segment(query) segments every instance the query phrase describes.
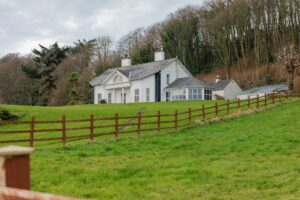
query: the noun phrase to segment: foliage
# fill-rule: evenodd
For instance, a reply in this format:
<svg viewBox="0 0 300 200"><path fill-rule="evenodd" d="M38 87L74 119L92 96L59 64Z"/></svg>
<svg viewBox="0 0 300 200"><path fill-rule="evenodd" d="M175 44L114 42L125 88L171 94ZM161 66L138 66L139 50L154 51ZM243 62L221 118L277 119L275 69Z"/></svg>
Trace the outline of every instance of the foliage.
<svg viewBox="0 0 300 200"><path fill-rule="evenodd" d="M0 107L0 120L5 120L3 121L8 120L13 120L18 118L18 116L13 114L7 110Z"/></svg>

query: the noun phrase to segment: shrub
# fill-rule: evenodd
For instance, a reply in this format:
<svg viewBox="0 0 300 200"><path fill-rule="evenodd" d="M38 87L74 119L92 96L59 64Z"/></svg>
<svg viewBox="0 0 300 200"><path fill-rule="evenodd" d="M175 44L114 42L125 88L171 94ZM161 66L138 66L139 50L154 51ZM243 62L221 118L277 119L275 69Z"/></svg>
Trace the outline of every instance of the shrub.
<svg viewBox="0 0 300 200"><path fill-rule="evenodd" d="M12 120L17 119L17 115L12 114L12 113L5 109L1 108L0 109L0 119L3 120Z"/></svg>
<svg viewBox="0 0 300 200"><path fill-rule="evenodd" d="M101 99L100 102L100 104L106 104L107 103L105 99Z"/></svg>

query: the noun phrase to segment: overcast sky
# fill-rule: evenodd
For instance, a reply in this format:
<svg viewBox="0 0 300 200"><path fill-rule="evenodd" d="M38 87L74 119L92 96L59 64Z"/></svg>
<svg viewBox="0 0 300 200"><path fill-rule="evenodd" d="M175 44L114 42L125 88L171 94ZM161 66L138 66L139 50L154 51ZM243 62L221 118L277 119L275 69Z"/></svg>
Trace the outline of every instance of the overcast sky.
<svg viewBox="0 0 300 200"><path fill-rule="evenodd" d="M48 45L57 42L63 45L70 45L78 39L91 39L103 35L109 35L115 43L121 36L138 27L146 27L154 23L164 20L168 14L176 10L189 4L194 5L200 5L203 0L0 0L0 56L13 52L18 52L24 54L28 53L39 44Z"/></svg>

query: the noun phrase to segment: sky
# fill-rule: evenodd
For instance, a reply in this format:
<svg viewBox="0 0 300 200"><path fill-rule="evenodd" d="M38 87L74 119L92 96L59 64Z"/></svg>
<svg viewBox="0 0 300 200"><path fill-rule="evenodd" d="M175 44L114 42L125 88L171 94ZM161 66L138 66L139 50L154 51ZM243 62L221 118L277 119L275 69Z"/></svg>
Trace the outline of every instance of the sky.
<svg viewBox="0 0 300 200"><path fill-rule="evenodd" d="M120 37L137 28L148 26L166 19L167 15L187 5L201 5L202 0L0 0L0 56L10 53L17 53L26 54L30 53L33 48L37 48L39 43L45 46L58 42L61 45L71 45L79 39L92 39L104 35L110 36L115 43Z"/></svg>

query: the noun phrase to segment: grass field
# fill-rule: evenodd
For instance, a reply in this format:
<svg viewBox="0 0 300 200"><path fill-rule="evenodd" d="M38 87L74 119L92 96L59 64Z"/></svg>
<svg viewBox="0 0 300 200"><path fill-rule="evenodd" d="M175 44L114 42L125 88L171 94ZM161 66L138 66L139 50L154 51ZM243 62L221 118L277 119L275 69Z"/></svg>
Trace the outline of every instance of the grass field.
<svg viewBox="0 0 300 200"><path fill-rule="evenodd" d="M65 115L68 121L65 126L68 130L66 131L67 143L85 143L89 141L90 125L89 117L91 113L95 117L94 126L100 126L103 128L95 128L94 133L102 136L96 137L96 141L110 140L114 138L115 128L115 122L114 117L115 113L119 113L119 128L120 132L119 137L123 138L128 137L136 136L138 127L137 124L137 113L141 112L143 117L151 115L153 117L142 118L141 130L147 130L153 132L157 127L158 118L156 116L159 110L162 116L160 120L165 123L161 123L161 132L167 132L166 130L175 126L174 120L175 120L174 112L177 110L179 114L177 118L178 120L177 124L179 127L187 124L189 115L187 112L190 107L193 111L191 115L194 121L202 117L202 105L206 105L206 118L212 118L216 116L214 105L218 103L218 116L223 115L227 113L227 106L225 101L181 101L177 102L148 103L128 104L87 105L54 107L47 107L15 106L3 105L1 106L17 114L22 117L17 121L27 121L27 124L0 125L0 132L1 136L0 143L4 140L21 140L24 142L15 144L28 146L30 135L29 131L31 126L29 122L33 115L35 118L34 131L35 147L42 147L46 145L61 145L63 133L62 130L62 115ZM230 114L242 110L248 109L248 100L240 102L239 107L237 101L230 101ZM259 103L260 107L264 107L267 102L267 105L274 103L271 97L266 100L260 99ZM252 99L250 103L251 108L256 108L257 104L256 99ZM9 133L3 134L1 131L21 131L24 132L15 134ZM85 137L86 139L78 141L78 139L73 137ZM73 122L69 120L82 120L86 120L81 122ZM48 123L44 121L55 120L55 123ZM278 98L273 100L277 103L282 100ZM111 118L108 120L96 119L97 118ZM142 131L141 134L148 134L147 131ZM128 116L133 117L128 119ZM27 140L26 142L22 140Z"/></svg>
<svg viewBox="0 0 300 200"><path fill-rule="evenodd" d="M190 106L193 109L200 109L203 104L207 106L214 105L216 101L182 101L178 102L147 103L129 104L118 104L96 105L63 106L61 107L17 106L3 105L3 107L22 116L18 121L29 121L32 115L37 120L61 120L62 115L66 115L66 119L68 120L89 119L91 113L96 118L101 118L106 117L110 118L114 117L115 113L119 113L119 117L130 116L136 116L139 111L143 111L143 115L155 115L159 110L163 114L173 114L176 109L179 112L187 111ZM5 131L20 130L29 130L30 124L22 124L20 125L4 125L0 126L1 130ZM24 133L20 134L13 134L1 135L3 139L11 140L12 139L29 139L29 133ZM55 124L35 124L35 130L48 129L61 129L61 123ZM52 137L61 137L61 132L35 132L35 138ZM67 136L88 135L90 130L79 131L67 131ZM84 122L80 123L68 123L67 128L80 127L88 127L90 122ZM114 125L114 120L110 120L106 121L100 121L94 122L94 126ZM41 142L35 143L35 146L42 146L54 143L61 143L61 141L52 141L48 142ZM114 127L94 131L97 133L105 133L114 131ZM108 136L106 137L100 137L95 139L97 141L109 138L113 140L113 136ZM154 118L150 119L144 119L143 122L152 122L158 120ZM120 124L126 124L131 120L125 119L119 121ZM165 117L161 120L173 120L175 117ZM143 126L143 128L153 128L153 125ZM137 126L132 126L131 129L135 130ZM219 105L225 101L218 101ZM120 137L128 137L128 133L126 135ZM28 145L28 143L20 144L23 145ZM135 133L130 135L136 135Z"/></svg>
<svg viewBox="0 0 300 200"><path fill-rule="evenodd" d="M290 103L277 106L268 110L234 119L226 122L199 127L195 127L158 135L147 136L137 139L128 139L123 138L116 142L104 142L91 145L73 144L69 143L66 147L49 147L39 148L32 156L32 182L33 190L61 194L83 198L100 199L213 199L299 199L300 195L300 101L295 101ZM63 112L64 108L58 108L61 113L56 113L58 117ZM132 106L136 112L139 108ZM121 109L116 106L117 110Z"/></svg>

